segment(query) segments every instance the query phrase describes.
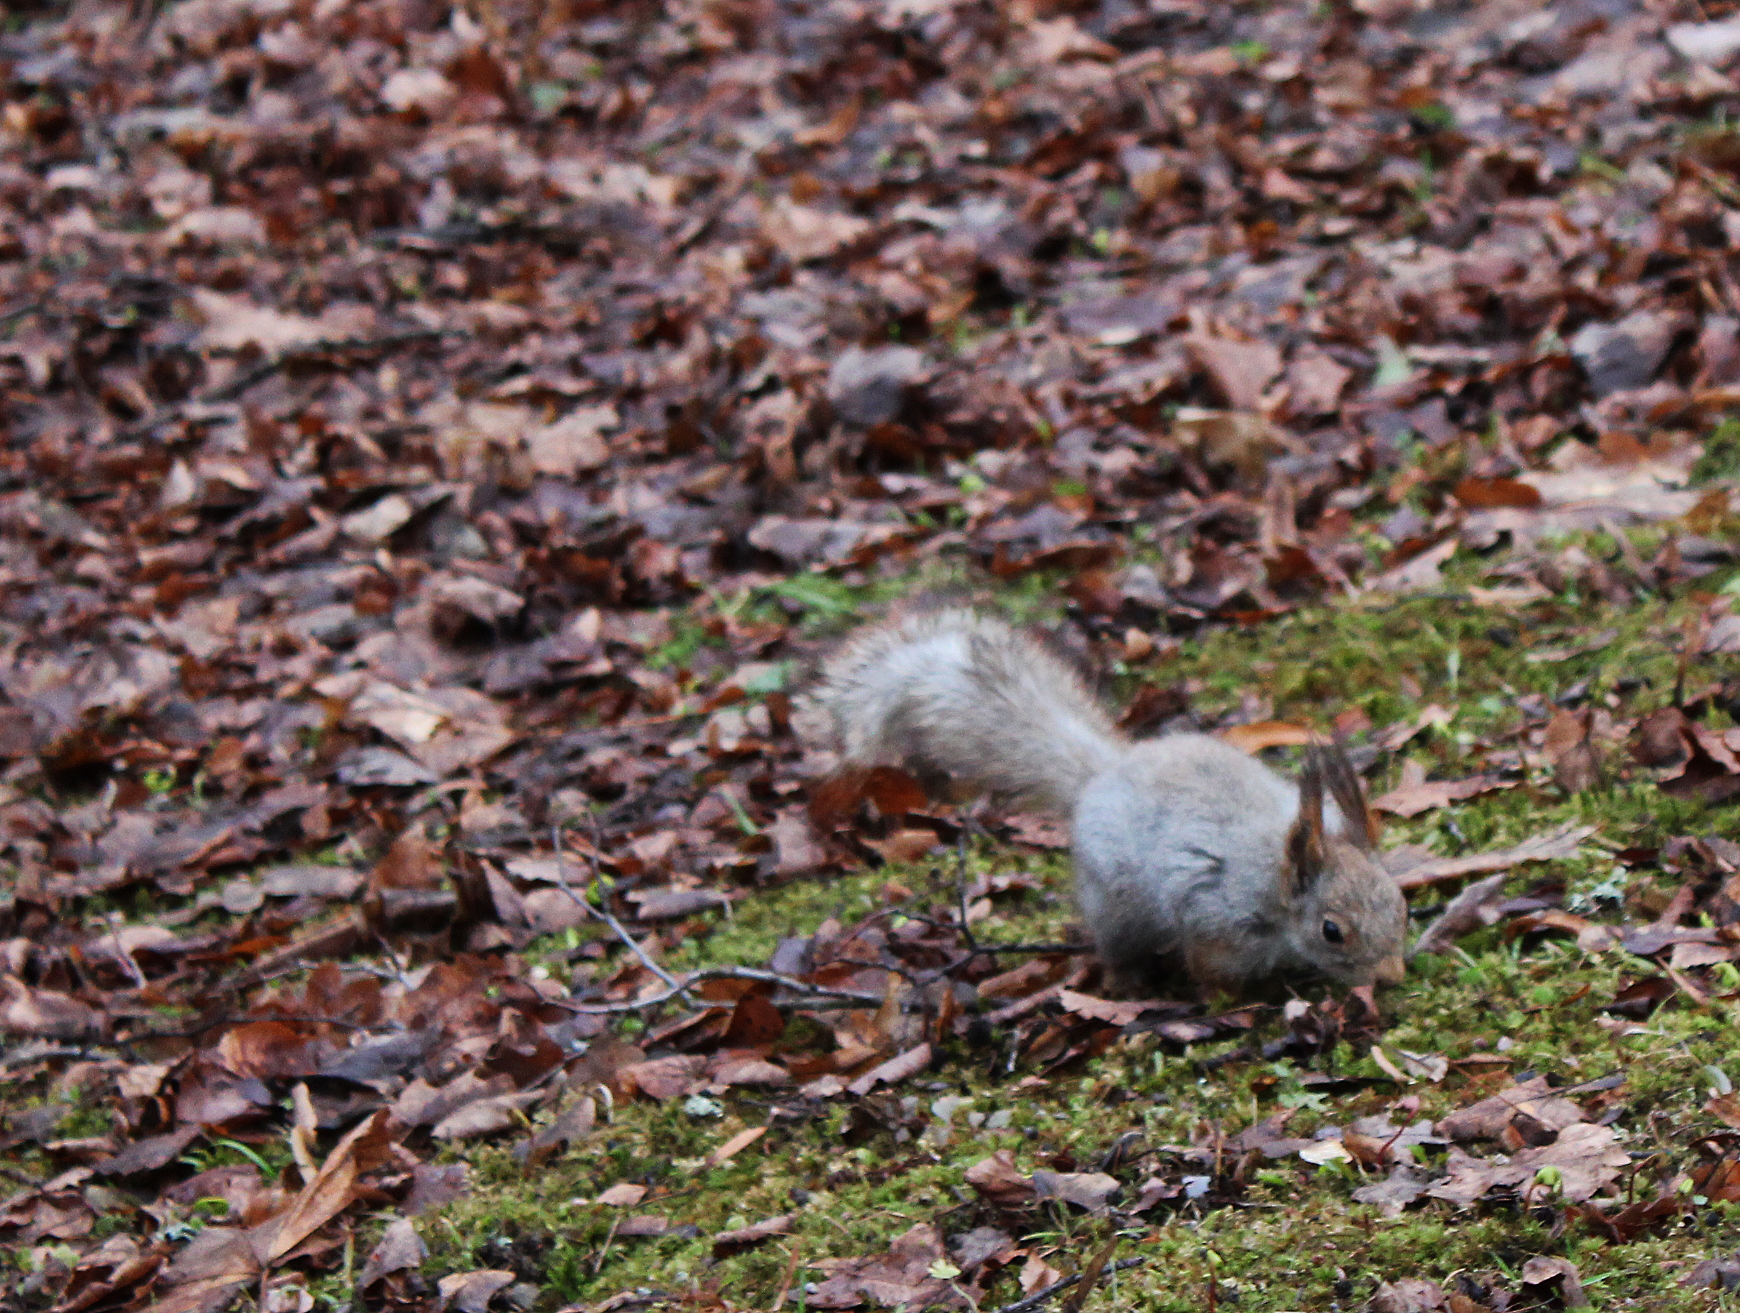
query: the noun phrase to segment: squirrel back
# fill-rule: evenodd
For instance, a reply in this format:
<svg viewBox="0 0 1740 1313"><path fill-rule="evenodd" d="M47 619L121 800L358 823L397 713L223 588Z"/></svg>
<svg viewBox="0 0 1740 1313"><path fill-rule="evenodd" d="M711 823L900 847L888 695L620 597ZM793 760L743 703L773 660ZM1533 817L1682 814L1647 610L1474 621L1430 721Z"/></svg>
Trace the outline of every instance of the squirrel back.
<svg viewBox="0 0 1740 1313"><path fill-rule="evenodd" d="M914 612L860 632L826 663L819 697L832 715L844 758L857 765L899 765L913 771L927 787L935 788L945 779L1067 818L1089 780L1119 762L1129 745L1074 671L1039 642L1001 620L963 608Z"/></svg>

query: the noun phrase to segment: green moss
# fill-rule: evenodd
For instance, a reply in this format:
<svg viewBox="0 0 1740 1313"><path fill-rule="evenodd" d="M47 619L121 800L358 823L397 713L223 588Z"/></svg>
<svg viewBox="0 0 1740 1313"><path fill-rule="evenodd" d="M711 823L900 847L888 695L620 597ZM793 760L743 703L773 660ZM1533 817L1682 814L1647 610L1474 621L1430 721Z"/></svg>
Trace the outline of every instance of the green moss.
<svg viewBox="0 0 1740 1313"><path fill-rule="evenodd" d="M808 934L827 918L853 923L879 909L887 909L890 926L898 926L902 908L952 908L956 895L957 857L939 849L931 866L888 868L824 880L802 880L760 892L736 905L729 916L714 913L707 919L708 933L685 940L671 955L670 965L676 970L716 964L763 965L783 937ZM1069 918L1067 863L1059 856L1030 852L1013 854L1005 850L975 849L967 858L966 877L969 883L984 873L1009 872L1013 863L1040 882L1041 889L1021 896L999 898L990 917L974 926L983 941L991 944L1054 935Z"/></svg>
<svg viewBox="0 0 1740 1313"><path fill-rule="evenodd" d="M798 1310L820 1259L874 1255L919 1221L951 1234L999 1224L1067 1270L1104 1242L1105 1222L1043 1207L1000 1217L965 1184L966 1169L999 1148L1012 1151L1020 1168L1093 1168L1122 1134L1136 1130L1158 1154L1121 1174L1131 1188L1153 1167L1177 1175L1172 1151L1291 1107L1290 1135L1380 1112L1402 1121L1443 1117L1529 1070L1580 1082L1623 1069L1627 1084L1606 1096L1641 1195L1697 1162L1696 1141L1722 1128L1703 1108L1718 1070L1740 1081L1740 1048L1727 1001L1703 1008L1678 995L1642 1022L1623 1022L1603 1010L1626 984L1659 968L1616 951L1589 955L1564 936L1510 937L1502 926L1465 936L1450 952L1416 959L1406 985L1385 996L1384 1050L1440 1055L1451 1063L1444 1080L1396 1087L1369 1054L1344 1044L1320 1068L1363 1079L1362 1088L1312 1086L1306 1065L1254 1057L1282 1028L1271 1010L1251 1035L1181 1049L1139 1036L1031 1085L1005 1075L1003 1048L949 1047L940 1069L867 1098L868 1119L834 1102L803 1118L769 1113L802 1102L739 1089L720 1094L724 1116L692 1117L680 1101L621 1105L583 1146L527 1175L501 1147L467 1151L475 1189L427 1222L433 1273L507 1266L541 1287L549 1307L642 1287L678 1295L704 1289L744 1307L766 1307L797 1259L787 1306ZM1357 707L1381 730L1439 704L1452 718L1411 738L1372 778L1378 791L1393 786L1407 760L1450 779L1484 770L1489 745L1509 746L1574 684L1589 703L1630 718L1671 700L1685 623L1708 599L1652 597L1623 608L1561 592L1512 610L1479 602L1483 563L1457 561L1433 596L1355 599L1302 609L1258 627L1208 632L1117 681L1122 695L1148 680L1187 688L1194 713L1211 722L1261 694L1268 714L1321 727ZM1707 1309L1716 1296L1679 1289L1673 1277L1699 1259L1740 1248L1735 1208L1703 1205L1656 1237L1613 1246L1561 1210L1484 1203L1463 1211L1429 1200L1390 1220L1350 1198L1364 1177L1350 1164L1314 1168L1295 1157L1257 1164L1239 1206L1130 1217L1121 1254L1145 1259L1092 1295L1088 1309L1201 1310L1212 1275L1221 1305L1241 1311L1358 1308L1380 1281L1408 1276L1493 1282L1515 1292L1523 1263L1538 1253L1572 1258L1598 1308ZM1569 798L1534 759L1516 785L1390 825L1385 843L1415 842L1447 855L1508 844L1572 820L1597 824L1601 835L1573 859L1517 870L1513 890L1561 879L1573 904L1598 919L1643 918L1671 892L1660 873L1618 865L1610 853L1679 835L1733 831L1737 810L1661 794L1648 773L1615 751L1599 787ZM765 962L782 936L811 933L821 921L952 905L957 857L941 850L925 862L756 891L672 953L671 966ZM1038 890L1000 902L980 938L1055 938L1070 915L1063 858L984 846L968 854L968 875L1018 866L1038 877ZM816 575L739 603L797 615L809 635L837 632L902 591L961 582L940 566L923 578L840 585ZM999 593L1008 611L1024 621L1057 616L1060 580L1030 577ZM791 1235L714 1260L714 1234L792 1212ZM767 1124L770 1130L729 1164L708 1168L706 1156L742 1127ZM591 1201L623 1180L650 1187L637 1209L611 1209ZM619 1233L628 1213L664 1217L664 1235L632 1240ZM1733 657L1691 667L1693 686L1735 673ZM1007 1274L987 1294L992 1308L1020 1294ZM1601 557L1617 544L1592 536L1567 545ZM1445 891L1416 894L1416 913L1430 917ZM943 1096L968 1098L943 1125Z"/></svg>
<svg viewBox="0 0 1740 1313"><path fill-rule="evenodd" d="M1740 418L1730 417L1718 424L1705 441L1703 452L1692 470L1693 483L1732 482L1740 478Z"/></svg>

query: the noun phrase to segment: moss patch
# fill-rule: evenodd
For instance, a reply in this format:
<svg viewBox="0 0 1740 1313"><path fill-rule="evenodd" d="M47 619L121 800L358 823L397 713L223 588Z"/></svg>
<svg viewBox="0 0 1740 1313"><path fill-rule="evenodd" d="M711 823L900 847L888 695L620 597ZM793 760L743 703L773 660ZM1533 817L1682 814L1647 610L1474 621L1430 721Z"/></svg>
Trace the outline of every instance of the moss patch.
<svg viewBox="0 0 1740 1313"><path fill-rule="evenodd" d="M1284 1106L1295 1107L1289 1135L1373 1113L1436 1119L1530 1070L1573 1083L1624 1070L1627 1082L1608 1107L1644 1195L1695 1162L1697 1138L1724 1129L1703 1107L1720 1073L1740 1083L1740 1051L1728 1002L1701 1008L1679 996L1638 1025L1618 1026L1604 1008L1624 984L1659 968L1618 951L1588 955L1564 938L1510 938L1497 928L1467 936L1450 953L1417 959L1406 986L1385 996L1385 1049L1439 1055L1452 1063L1444 1080L1395 1088L1368 1054L1339 1049L1336 1074L1366 1079L1350 1092L1319 1093L1294 1063L1218 1059L1280 1032L1270 1013L1254 1037L1178 1050L1141 1036L1035 1085L1005 1075L1000 1047L956 1044L940 1070L868 1097L862 1115L832 1104L806 1120L775 1115L769 1098L733 1090L711 1117L672 1103L621 1105L584 1146L528 1176L499 1148L470 1153L475 1188L424 1227L440 1271L509 1266L541 1287L550 1303L599 1299L625 1289L710 1293L743 1307L766 1307L791 1273L787 1307L802 1309L817 1259L877 1254L918 1221L951 1235L994 1224L1067 1270L1102 1243L1106 1222L1060 1211L1000 1216L964 1183L965 1169L1000 1148L1012 1151L1023 1171L1065 1163L1089 1171L1123 1134L1137 1130L1156 1151L1198 1143L1209 1125L1233 1133ZM1450 779L1477 773L1493 746L1524 748L1523 731L1568 693L1623 720L1668 704L1680 674L1683 634L1710 594L1614 606L1565 590L1515 609L1481 602L1479 565L1460 566L1431 597L1358 599L1301 610L1258 627L1211 632L1117 677L1120 695L1149 680L1185 688L1194 714L1210 722L1244 708L1321 727L1355 707L1380 729L1442 706L1449 722L1413 737L1372 776L1377 793L1395 784L1407 760ZM1200 1211L1191 1203L1129 1221L1120 1254L1146 1260L1094 1294L1088 1308L1203 1309L1212 1278L1219 1302L1248 1311L1356 1307L1380 1281L1411 1275L1515 1288L1523 1262L1539 1253L1571 1258L1598 1308L1705 1309L1714 1296L1679 1289L1674 1278L1698 1259L1740 1248L1735 1210L1711 1203L1672 1223L1666 1234L1619 1246L1602 1239L1544 1193L1532 1205L1423 1203L1394 1220L1350 1199L1363 1178L1354 1166L1312 1167L1295 1157L1260 1166L1239 1206ZM1661 794L1647 773L1611 751L1601 786L1567 798L1537 752L1519 751L1517 785L1389 826L1386 843L1411 842L1448 854L1501 846L1572 820L1599 824L1601 837L1572 860L1517 871L1513 889L1558 879L1590 914L1646 919L1672 889L1669 876L1619 865L1611 851L1684 834L1732 833L1740 812ZM672 966L764 961L780 938L884 906L890 882L944 902L953 884L952 854L934 862L757 892L673 954ZM1070 916L1064 861L1016 849L985 849L972 862L1034 873L1040 890L1000 907L986 937L1053 937ZM756 601L800 608L826 633L873 595L820 587ZM789 1236L715 1261L713 1235L785 1212L794 1214ZM705 1157L741 1128L766 1124L769 1132L731 1163L709 1168ZM1041 580L1011 595L1015 613L1039 617L1057 605ZM603 1189L626 1180L650 1187L638 1210L596 1204ZM625 1239L621 1222L630 1214L657 1214L668 1227L659 1237ZM1727 657L1691 665L1693 683L1734 671ZM988 1295L996 1303L1019 1296L1006 1274ZM1445 894L1422 890L1415 910L1427 917ZM1596 556L1617 545L1594 537L1574 546Z"/></svg>

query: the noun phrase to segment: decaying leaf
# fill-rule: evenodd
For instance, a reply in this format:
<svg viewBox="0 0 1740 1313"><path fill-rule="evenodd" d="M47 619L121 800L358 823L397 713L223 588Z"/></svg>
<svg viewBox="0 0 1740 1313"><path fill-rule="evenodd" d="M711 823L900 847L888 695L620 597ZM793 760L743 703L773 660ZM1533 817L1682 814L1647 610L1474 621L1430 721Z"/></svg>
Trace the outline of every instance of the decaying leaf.
<svg viewBox="0 0 1740 1313"><path fill-rule="evenodd" d="M1455 781L1441 781L1420 779L1409 781L1404 773L1404 781L1399 787L1371 800L1371 806L1376 810L1408 817L1497 790L1515 787L1517 781L1486 775Z"/></svg>
<svg viewBox="0 0 1740 1313"><path fill-rule="evenodd" d="M1428 1189L1430 1195L1465 1207L1497 1187L1515 1189L1527 1194L1531 1189L1542 1198L1560 1197L1571 1202L1582 1202L1618 1178L1621 1170L1631 1162L1630 1155L1616 1146L1613 1129L1579 1121L1559 1132L1556 1138L1541 1147L1522 1149L1510 1155L1478 1160L1454 1149L1449 1157L1449 1177Z"/></svg>
<svg viewBox="0 0 1740 1313"><path fill-rule="evenodd" d="M1122 1187L1116 1179L1103 1173L1059 1173L1041 1170L1034 1173L1032 1185L1039 1199L1057 1199L1090 1213L1103 1214L1107 1211L1108 1199Z"/></svg>
<svg viewBox="0 0 1740 1313"><path fill-rule="evenodd" d="M1539 861L1560 860L1574 856L1582 844L1597 832L1597 827L1589 825L1568 825L1530 839L1506 849L1454 858L1431 858L1407 864L1405 868L1395 872L1396 882L1404 889L1411 889L1472 874L1508 870L1515 866Z"/></svg>
<svg viewBox="0 0 1740 1313"><path fill-rule="evenodd" d="M1520 1281L1525 1286L1556 1285L1561 1303L1568 1308L1587 1307L1591 1302L1583 1289L1576 1265L1566 1258L1559 1257L1535 1256L1526 1261L1520 1274Z"/></svg>
<svg viewBox="0 0 1740 1313"><path fill-rule="evenodd" d="M753 1246L773 1237L788 1234L797 1214L783 1214L741 1228L716 1234L713 1241L713 1253L715 1258L720 1258Z"/></svg>
<svg viewBox="0 0 1740 1313"><path fill-rule="evenodd" d="M1456 1141L1495 1140L1521 1118L1550 1132L1558 1132L1583 1120L1582 1111L1573 1101L1553 1093L1544 1077L1536 1077L1525 1083L1508 1088L1448 1115L1438 1125L1443 1134Z"/></svg>
<svg viewBox="0 0 1740 1313"><path fill-rule="evenodd" d="M1019 1208L1037 1197L1038 1192L1033 1179L1022 1174L1017 1168L1013 1154L1005 1148L968 1168L964 1175L965 1181L989 1201L1001 1208Z"/></svg>
<svg viewBox="0 0 1740 1313"><path fill-rule="evenodd" d="M807 1297L811 1308L854 1308L866 1305L889 1307L962 1307L969 1301L952 1280L931 1275L932 1268L948 1261L937 1230L922 1222L895 1239L886 1255L858 1258L824 1258L815 1263L825 1278Z"/></svg>
<svg viewBox="0 0 1740 1313"><path fill-rule="evenodd" d="M1443 1289L1437 1283L1421 1278L1404 1277L1381 1283L1369 1302L1370 1313L1449 1313L1452 1307Z"/></svg>

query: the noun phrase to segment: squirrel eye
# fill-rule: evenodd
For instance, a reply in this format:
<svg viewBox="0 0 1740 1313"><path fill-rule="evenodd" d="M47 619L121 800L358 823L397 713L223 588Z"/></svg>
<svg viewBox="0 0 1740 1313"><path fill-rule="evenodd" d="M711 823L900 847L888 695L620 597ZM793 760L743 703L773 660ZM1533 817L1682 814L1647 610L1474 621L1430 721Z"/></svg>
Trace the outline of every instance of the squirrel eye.
<svg viewBox="0 0 1740 1313"><path fill-rule="evenodd" d="M1326 919L1322 925L1322 932L1325 940L1332 944L1338 945L1344 943L1344 935L1342 929L1334 920Z"/></svg>

